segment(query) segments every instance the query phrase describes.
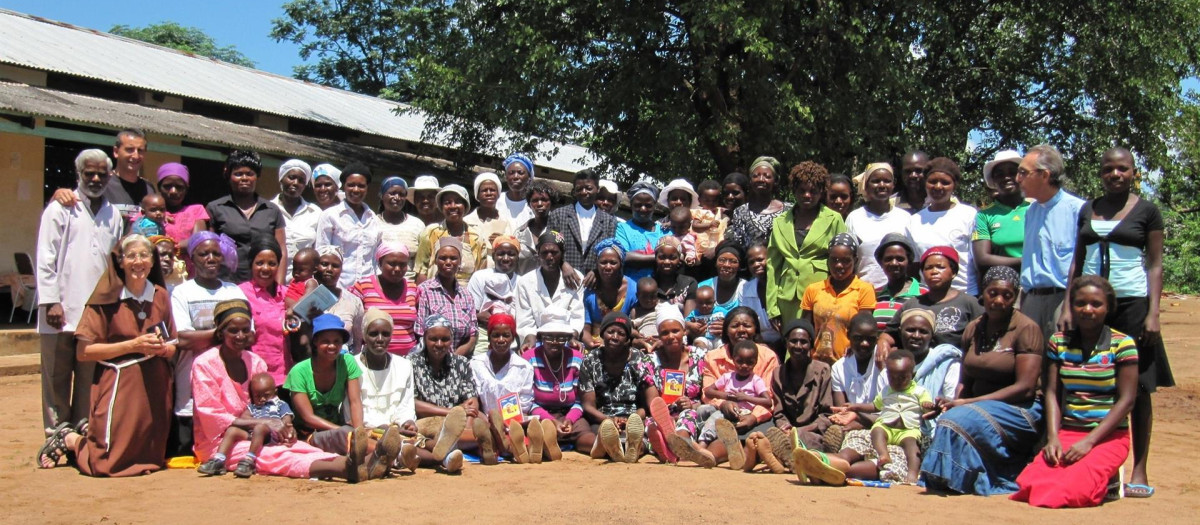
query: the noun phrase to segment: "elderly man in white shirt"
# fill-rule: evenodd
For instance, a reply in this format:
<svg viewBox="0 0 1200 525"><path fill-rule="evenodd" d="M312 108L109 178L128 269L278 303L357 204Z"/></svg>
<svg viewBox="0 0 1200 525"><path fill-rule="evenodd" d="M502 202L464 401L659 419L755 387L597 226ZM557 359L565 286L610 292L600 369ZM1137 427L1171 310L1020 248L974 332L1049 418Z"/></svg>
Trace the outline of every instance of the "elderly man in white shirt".
<svg viewBox="0 0 1200 525"><path fill-rule="evenodd" d="M98 281L106 273L111 262L110 254L121 236L124 223L118 210L103 197L111 178L112 162L104 151L90 148L76 156L75 167L78 178L77 200L71 208L52 200L43 212L38 235L36 273L39 298L38 332L41 336L42 409L43 421L48 433L60 424L71 424L89 413L90 385L93 377L94 363L77 361L74 330Z"/></svg>

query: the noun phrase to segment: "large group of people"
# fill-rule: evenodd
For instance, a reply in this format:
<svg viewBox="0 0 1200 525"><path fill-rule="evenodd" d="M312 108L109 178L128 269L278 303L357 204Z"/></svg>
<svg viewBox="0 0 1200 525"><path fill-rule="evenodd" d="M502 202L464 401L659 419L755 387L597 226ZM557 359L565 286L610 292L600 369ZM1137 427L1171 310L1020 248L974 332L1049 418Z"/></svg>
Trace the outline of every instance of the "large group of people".
<svg viewBox="0 0 1200 525"><path fill-rule="evenodd" d="M375 177L367 165L330 166L289 159L279 167L280 194L269 200L256 193L263 164L253 151L233 151L223 167L230 194L202 206L188 201L189 170L179 162L158 166L156 187L139 178L147 140L138 130L124 130L111 153L87 149L75 159L78 187L57 192L42 216L37 250L45 439L36 461L47 469L66 459L89 476L131 476L173 467L195 467L202 475L271 475L364 481L423 467L458 473L466 463L558 461L570 449L596 460L635 462L648 453L662 462L794 474L804 483L847 484L847 479L916 484L944 493L999 495L1045 507L1096 506L1105 499L1131 449L1135 464L1123 494L1150 497L1147 467L1155 388L1174 385L1160 332L1157 303L1162 287L1163 218L1155 206L1137 195L1137 165L1130 151L1114 147L1099 160L1104 194L1088 201L1063 190L1064 160L1051 145L999 153L982 169L990 204L980 211L955 195L964 177L956 161L915 151L901 157L899 171L887 162L870 163L857 178L831 174L819 162L803 161L788 169L769 156L719 180L634 183L625 193L630 218L616 217L620 189L590 169L575 174L569 203L536 175L533 161L519 153L475 177L472 190L428 176L382 178L377 211L365 199Z"/></svg>

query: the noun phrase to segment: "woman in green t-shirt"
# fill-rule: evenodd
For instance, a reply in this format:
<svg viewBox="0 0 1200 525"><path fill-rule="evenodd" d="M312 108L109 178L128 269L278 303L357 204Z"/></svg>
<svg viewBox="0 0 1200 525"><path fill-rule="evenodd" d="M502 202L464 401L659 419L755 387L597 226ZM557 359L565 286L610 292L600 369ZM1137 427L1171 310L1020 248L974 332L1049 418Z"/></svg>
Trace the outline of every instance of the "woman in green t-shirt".
<svg viewBox="0 0 1200 525"><path fill-rule="evenodd" d="M973 251L978 271L975 275L983 276L991 266L1008 266L1019 272L1024 241L1024 216L1030 204L1024 198L1016 179L1016 170L1022 158L1015 150L1006 150L999 153L983 167L985 183L994 194L993 205L978 212L976 216L976 228L972 237Z"/></svg>
<svg viewBox="0 0 1200 525"><path fill-rule="evenodd" d="M283 387L291 393L291 406L297 416L297 432L311 444L328 452L343 454L347 453L350 433L363 426L363 411L361 397L361 370L352 355L341 353L342 346L349 340L349 334L340 318L331 314L323 314L313 319L312 357L296 364L289 372Z"/></svg>

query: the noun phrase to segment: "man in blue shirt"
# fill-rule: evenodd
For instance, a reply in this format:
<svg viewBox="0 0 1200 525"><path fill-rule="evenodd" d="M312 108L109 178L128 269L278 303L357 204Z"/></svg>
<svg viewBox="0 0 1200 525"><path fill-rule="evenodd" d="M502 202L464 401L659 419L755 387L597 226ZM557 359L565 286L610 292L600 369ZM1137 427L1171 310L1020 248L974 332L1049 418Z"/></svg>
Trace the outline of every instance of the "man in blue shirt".
<svg viewBox="0 0 1200 525"><path fill-rule="evenodd" d="M1085 201L1061 189L1064 166L1061 154L1053 147L1043 144L1030 149L1018 166L1017 179L1025 196L1034 200L1026 212L1025 237L1020 279L1024 294L1020 311L1038 323L1047 339L1055 333L1058 314L1064 298L1077 235L1078 214Z"/></svg>

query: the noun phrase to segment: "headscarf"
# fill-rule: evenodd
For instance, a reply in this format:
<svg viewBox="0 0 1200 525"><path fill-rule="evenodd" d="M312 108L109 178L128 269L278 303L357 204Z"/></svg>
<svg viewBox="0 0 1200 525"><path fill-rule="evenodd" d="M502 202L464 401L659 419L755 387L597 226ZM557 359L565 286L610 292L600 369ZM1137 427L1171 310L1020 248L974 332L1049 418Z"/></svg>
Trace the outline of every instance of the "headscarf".
<svg viewBox="0 0 1200 525"><path fill-rule="evenodd" d="M342 251L340 247L335 245L324 245L316 248L319 257L329 255L333 255L337 256L339 260L344 260Z"/></svg>
<svg viewBox="0 0 1200 525"><path fill-rule="evenodd" d="M659 191L657 187L650 183L643 181L635 182L626 193L631 201L636 196L640 194L649 194L656 202L658 199Z"/></svg>
<svg viewBox="0 0 1200 525"><path fill-rule="evenodd" d="M895 180L895 174L893 168L889 163L880 162L878 163L872 163L867 165L864 171L854 178L859 190L859 195L865 197L867 190L867 184L871 174L877 170L886 170Z"/></svg>
<svg viewBox="0 0 1200 525"><path fill-rule="evenodd" d="M383 321L388 325L389 329L394 329L394 321L391 315L376 307L372 307L367 309L364 315L362 323L362 328L364 335L368 327L375 321Z"/></svg>
<svg viewBox="0 0 1200 525"><path fill-rule="evenodd" d="M156 245L162 242L169 242L173 248L177 246L177 244L175 240L168 236L159 234L160 235L152 235L148 237L148 239L152 245Z"/></svg>
<svg viewBox="0 0 1200 525"><path fill-rule="evenodd" d="M1002 281L1011 283L1019 292L1020 288L1020 278L1018 273L1013 268L1006 266L994 266L989 268L985 275L983 282L984 288L994 281Z"/></svg>
<svg viewBox="0 0 1200 525"><path fill-rule="evenodd" d="M315 181L322 176L329 177L335 185L335 188L340 189L341 185L340 179L341 171L330 164L318 164L312 171L312 182L315 186Z"/></svg>
<svg viewBox="0 0 1200 525"><path fill-rule="evenodd" d="M496 237L492 244L492 251L494 252L503 244L510 244L520 250L521 244L517 238L511 235L502 234Z"/></svg>
<svg viewBox="0 0 1200 525"><path fill-rule="evenodd" d="M382 181L380 189L380 195L381 197L386 194L389 189L396 186L401 186L407 193L408 187L407 182L401 177L393 175L386 178Z"/></svg>
<svg viewBox="0 0 1200 525"><path fill-rule="evenodd" d="M490 334L497 326L506 325L512 328L515 333L517 324L515 319L513 316L506 313L494 313L488 318L487 330Z"/></svg>
<svg viewBox="0 0 1200 525"><path fill-rule="evenodd" d="M170 176L175 176L181 178L184 182L186 184L190 185L190 177L188 168L181 163L171 162L160 166L157 171L157 181L161 183L161 181Z"/></svg>
<svg viewBox="0 0 1200 525"><path fill-rule="evenodd" d="M773 157L767 156L761 156L752 161L749 172L753 173L756 168L763 166L770 168L777 177L782 173L782 166L780 162Z"/></svg>
<svg viewBox="0 0 1200 525"><path fill-rule="evenodd" d="M458 251L461 257L465 251L463 243L456 237L449 235L442 237L438 240L436 252L446 247L453 247Z"/></svg>
<svg viewBox="0 0 1200 525"><path fill-rule="evenodd" d="M680 240L676 237L672 235L664 235L658 239L655 247L655 251L664 247L672 247L682 252L682 245Z"/></svg>
<svg viewBox="0 0 1200 525"><path fill-rule="evenodd" d="M655 310L655 316L656 328L660 328L666 321L678 321L682 327L684 324L684 318L678 307L662 300L657 306Z"/></svg>
<svg viewBox="0 0 1200 525"><path fill-rule="evenodd" d="M597 242L595 249L595 253L598 257L604 250L613 249L617 254L619 259L623 262L625 257L625 251L619 243L614 237L609 237Z"/></svg>
<svg viewBox="0 0 1200 525"><path fill-rule="evenodd" d="M135 234L139 234L147 237L159 235L163 234L162 228L155 222L147 217L143 217L132 225L130 233Z"/></svg>
<svg viewBox="0 0 1200 525"><path fill-rule="evenodd" d="M951 262L953 271L957 274L959 270L960 261L958 252L953 248L949 246L934 246L925 251L921 257L920 262L922 267L928 258L935 255L940 255L946 258Z"/></svg>
<svg viewBox="0 0 1200 525"><path fill-rule="evenodd" d="M231 238L224 234L219 234L209 231L201 231L191 235L188 241L187 250L188 256L191 257L197 246L204 242L211 241L216 241L223 256L223 265L232 272L236 271L238 263L238 258L236 244Z"/></svg>
<svg viewBox="0 0 1200 525"><path fill-rule="evenodd" d="M628 316L619 311L612 311L605 315L601 323L599 333L603 334L609 326L620 326L625 332L627 339L632 338L632 322Z"/></svg>
<svg viewBox="0 0 1200 525"><path fill-rule="evenodd" d="M475 178L473 184L473 194L478 200L481 183L489 181L495 183L498 192L503 190L503 186L499 177L496 173L489 171L478 174Z"/></svg>
<svg viewBox="0 0 1200 525"><path fill-rule="evenodd" d="M538 237L535 249L540 248L543 244L550 243L556 244L561 250L565 250L565 238L560 232L552 230L547 230Z"/></svg>
<svg viewBox="0 0 1200 525"><path fill-rule="evenodd" d="M532 160L528 157L520 153L513 153L504 160L503 165L506 171L512 163L520 163L526 168L531 180L534 178L534 166Z"/></svg>
<svg viewBox="0 0 1200 525"><path fill-rule="evenodd" d="M395 253L400 253L406 256L410 255L408 247L406 244L396 241L384 241L380 243L375 252L375 260L377 261L381 260L384 256Z"/></svg>
<svg viewBox="0 0 1200 525"><path fill-rule="evenodd" d="M304 179L301 185L308 185L312 179L312 175L313 171L309 164L299 159L290 159L283 163L278 170L278 179L281 181L291 171L298 169L304 174Z"/></svg>
<svg viewBox="0 0 1200 525"><path fill-rule="evenodd" d="M251 317L250 307L247 301L242 299L231 299L217 303L213 310L213 316L215 329L219 332L223 330L232 320L241 318L250 321Z"/></svg>
<svg viewBox="0 0 1200 525"><path fill-rule="evenodd" d="M860 243L856 237L852 234L847 232L843 232L836 235L832 238L828 247L829 250L836 246L844 246L850 248L853 253L857 256L857 251Z"/></svg>
<svg viewBox="0 0 1200 525"><path fill-rule="evenodd" d="M902 326L909 318L918 317L925 319L931 327L936 327L936 317L931 310L924 308L905 308L901 314L900 323Z"/></svg>
<svg viewBox="0 0 1200 525"><path fill-rule="evenodd" d="M738 243L726 240L728 241L723 241L716 247L715 257L719 257L723 253L732 253L738 257L739 263L745 260L745 253L743 248Z"/></svg>
<svg viewBox="0 0 1200 525"><path fill-rule="evenodd" d="M953 178L956 184L961 182L961 170L957 163L946 157L938 157L929 161L928 166L926 170L926 174L931 174L937 172L945 173Z"/></svg>
<svg viewBox="0 0 1200 525"><path fill-rule="evenodd" d="M433 328L442 327L453 329L453 325L451 321L445 317L439 314L433 314L426 318L424 322L424 329L426 333Z"/></svg>
<svg viewBox="0 0 1200 525"><path fill-rule="evenodd" d="M796 329L804 329L813 341L814 345L816 335L814 326L811 322L803 318L795 318L785 323L781 333L785 343L789 333Z"/></svg>

